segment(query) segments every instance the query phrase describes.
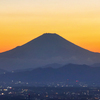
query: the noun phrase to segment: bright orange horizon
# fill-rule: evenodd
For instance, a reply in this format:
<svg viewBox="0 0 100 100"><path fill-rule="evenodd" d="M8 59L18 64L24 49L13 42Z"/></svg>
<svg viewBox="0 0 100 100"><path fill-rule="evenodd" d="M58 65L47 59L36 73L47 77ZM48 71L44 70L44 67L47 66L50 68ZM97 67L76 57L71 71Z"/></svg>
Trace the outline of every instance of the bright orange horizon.
<svg viewBox="0 0 100 100"><path fill-rule="evenodd" d="M100 0L74 0L62 0L64 1L58 0L38 0L34 1L30 0L3 0L5 1L0 1L0 52L2 52L15 48L16 46L20 46L41 35L44 33L56 33L64 38L77 45L94 52L99 52L100 54Z"/></svg>

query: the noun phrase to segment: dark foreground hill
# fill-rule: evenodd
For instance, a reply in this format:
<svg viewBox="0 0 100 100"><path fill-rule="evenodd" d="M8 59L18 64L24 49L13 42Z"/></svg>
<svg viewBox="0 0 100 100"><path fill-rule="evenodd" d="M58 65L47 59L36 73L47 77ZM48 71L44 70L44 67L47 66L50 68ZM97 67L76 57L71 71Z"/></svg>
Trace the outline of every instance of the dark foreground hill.
<svg viewBox="0 0 100 100"><path fill-rule="evenodd" d="M66 65L62 67L56 69L54 68L38 68L31 71L18 72L14 73L8 73L1 75L0 76L0 81L7 82L11 82L13 80L15 82L21 81L24 82L38 82L42 83L49 82L67 82L67 80L68 78L70 82L74 82L72 81L76 82L74 81L79 80L79 82L85 82L89 84L93 84L94 83L100 85L100 79L99 81L100 71L100 67L92 67L85 65L69 64L67 65Z"/></svg>
<svg viewBox="0 0 100 100"><path fill-rule="evenodd" d="M47 34L48 33L44 34L21 46L19 46L11 50L1 53L0 54L0 68L7 69L7 70L11 70L27 68L35 68L39 66L43 66L48 64L55 63L63 64L70 63L84 64L88 64L99 63L100 61L100 54L98 53L91 52L76 45L66 40L60 36L56 34L51 34L49 33Z"/></svg>

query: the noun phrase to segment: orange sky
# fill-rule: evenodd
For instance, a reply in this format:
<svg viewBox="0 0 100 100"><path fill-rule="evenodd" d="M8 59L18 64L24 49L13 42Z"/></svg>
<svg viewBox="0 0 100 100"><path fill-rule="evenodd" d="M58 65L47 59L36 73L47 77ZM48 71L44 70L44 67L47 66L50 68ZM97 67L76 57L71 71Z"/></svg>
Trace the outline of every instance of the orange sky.
<svg viewBox="0 0 100 100"><path fill-rule="evenodd" d="M100 0L53 0L1 0L0 3L0 52L3 52L11 49L17 46L24 44L29 41L43 34L44 33L56 33L70 41L78 45L91 51L98 52L100 52L100 5Z"/></svg>

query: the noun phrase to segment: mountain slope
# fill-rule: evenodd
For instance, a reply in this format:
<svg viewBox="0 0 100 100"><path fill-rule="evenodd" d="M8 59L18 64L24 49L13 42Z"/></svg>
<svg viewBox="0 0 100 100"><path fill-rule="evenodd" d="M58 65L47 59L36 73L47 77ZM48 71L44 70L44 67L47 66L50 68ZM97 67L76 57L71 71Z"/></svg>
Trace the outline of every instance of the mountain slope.
<svg viewBox="0 0 100 100"><path fill-rule="evenodd" d="M99 63L100 61L100 54L98 53L91 52L76 45L66 40L60 36L56 34L55 34L48 33L44 34L21 46L19 46L11 50L0 54L0 59L1 69L3 65L5 69L7 69L7 65L10 69L24 68L35 67L42 65L40 66L46 65L52 63L61 63L59 64L73 63L86 64ZM3 63L4 61L6 63ZM3 62L2 61L3 59Z"/></svg>
<svg viewBox="0 0 100 100"><path fill-rule="evenodd" d="M0 53L0 57L4 57L17 58L15 57L19 58L23 58L25 57L32 58L47 58L57 56L67 56L65 55L70 56L78 55L80 54L84 56L84 54L88 54L89 55L93 54L93 53L78 46L68 41L56 34L52 34L48 33L50 34L44 34L41 36L21 46L19 46L9 51L5 52L1 54Z"/></svg>

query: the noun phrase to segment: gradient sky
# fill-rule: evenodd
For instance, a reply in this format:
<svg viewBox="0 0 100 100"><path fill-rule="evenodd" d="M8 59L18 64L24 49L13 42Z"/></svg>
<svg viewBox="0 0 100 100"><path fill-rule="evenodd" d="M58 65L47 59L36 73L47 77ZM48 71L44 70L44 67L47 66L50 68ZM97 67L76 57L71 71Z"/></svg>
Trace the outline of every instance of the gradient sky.
<svg viewBox="0 0 100 100"><path fill-rule="evenodd" d="M19 46L43 34L44 33L56 33L70 41L82 47L91 51L98 52L100 52L100 0L0 0L0 52L3 52L11 49L17 46Z"/></svg>

